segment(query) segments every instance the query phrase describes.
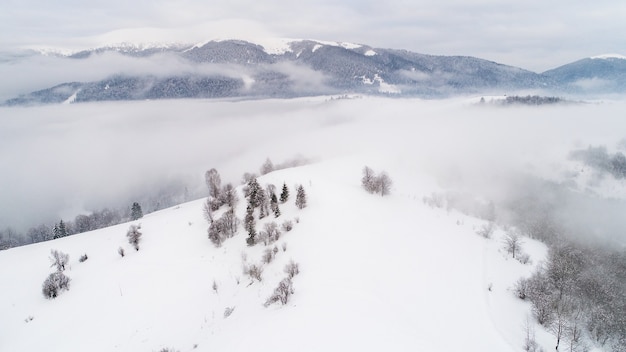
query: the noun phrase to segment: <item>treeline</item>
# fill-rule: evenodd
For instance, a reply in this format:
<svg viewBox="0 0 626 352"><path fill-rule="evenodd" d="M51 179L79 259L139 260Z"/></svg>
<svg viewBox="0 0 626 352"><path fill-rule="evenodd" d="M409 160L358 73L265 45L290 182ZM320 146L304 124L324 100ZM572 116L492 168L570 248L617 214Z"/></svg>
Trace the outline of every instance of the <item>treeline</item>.
<svg viewBox="0 0 626 352"><path fill-rule="evenodd" d="M489 102L490 104L501 105L531 105L536 106L550 104L555 104L564 103L568 101L558 97L550 97L534 95L528 95L526 96L506 96L506 98L502 100L493 100ZM486 103L485 99L481 97L480 103L482 104Z"/></svg>

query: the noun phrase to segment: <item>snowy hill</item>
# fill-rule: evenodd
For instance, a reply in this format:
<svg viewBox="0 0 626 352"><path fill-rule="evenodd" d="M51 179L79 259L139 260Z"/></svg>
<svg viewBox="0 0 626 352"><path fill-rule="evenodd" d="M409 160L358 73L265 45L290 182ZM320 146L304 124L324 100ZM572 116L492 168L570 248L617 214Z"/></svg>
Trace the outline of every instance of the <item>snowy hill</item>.
<svg viewBox="0 0 626 352"><path fill-rule="evenodd" d="M242 274L242 265L261 262L264 244L246 247L244 229L217 249L206 237L207 222L202 217L202 199L150 214L139 220L144 237L137 252L126 242L126 224L48 242L0 252L0 280L9 284L0 294L0 348L7 351L78 351L158 351L165 348L182 351L240 351L261 350L286 351L352 350L441 351L520 351L524 336L523 327L529 307L515 298L509 289L520 276L529 275L545 254L545 247L529 239L525 247L535 264L525 265L511 258L502 247L499 231L489 240L474 233L484 221L425 205L414 193L405 191L406 175L397 174L397 185L390 197L367 194L359 185L360 159L335 160L274 172L260 178L260 184L304 184L309 198L308 208L300 210L293 205L294 192L277 221L299 218L292 231L283 233L277 244L279 250L274 261L265 265L261 283ZM48 259L51 248L70 254L70 263L66 273L71 279L71 289L50 301L41 295L41 283L51 270ZM299 264L300 274L294 278L295 293L287 305L262 306L284 274L283 268L291 259ZM245 201L237 206L238 217L243 217ZM128 253L123 258L116 252L121 245ZM86 253L89 259L81 264L77 258ZM538 334L538 340L551 341L547 336ZM224 314L226 308L234 309L229 317ZM257 223L274 221L273 217Z"/></svg>
<svg viewBox="0 0 626 352"><path fill-rule="evenodd" d="M564 92L580 94L598 94L623 93L626 89L626 60L624 56L615 54L609 54L587 58L544 72L543 74L558 82Z"/></svg>

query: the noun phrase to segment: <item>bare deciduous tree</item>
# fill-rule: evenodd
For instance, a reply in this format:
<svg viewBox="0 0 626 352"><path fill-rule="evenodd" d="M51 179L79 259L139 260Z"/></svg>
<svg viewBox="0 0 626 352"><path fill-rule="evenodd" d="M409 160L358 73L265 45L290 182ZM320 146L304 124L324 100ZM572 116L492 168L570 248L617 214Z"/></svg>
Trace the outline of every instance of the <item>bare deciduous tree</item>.
<svg viewBox="0 0 626 352"><path fill-rule="evenodd" d="M504 239L505 247L508 253L511 253L513 258L515 258L516 254L520 252L521 250L521 246L523 242L518 234L514 232L510 233L508 233Z"/></svg>
<svg viewBox="0 0 626 352"><path fill-rule="evenodd" d="M141 239L142 234L139 230L141 227L141 225L136 225L132 224L129 228L126 235L128 239L128 241L136 250L137 252L139 249L139 243Z"/></svg>
<svg viewBox="0 0 626 352"><path fill-rule="evenodd" d="M50 260L52 261L51 267L56 267L57 271L61 272L65 270L65 266L68 264L69 260L69 255L60 251L55 250L51 250Z"/></svg>

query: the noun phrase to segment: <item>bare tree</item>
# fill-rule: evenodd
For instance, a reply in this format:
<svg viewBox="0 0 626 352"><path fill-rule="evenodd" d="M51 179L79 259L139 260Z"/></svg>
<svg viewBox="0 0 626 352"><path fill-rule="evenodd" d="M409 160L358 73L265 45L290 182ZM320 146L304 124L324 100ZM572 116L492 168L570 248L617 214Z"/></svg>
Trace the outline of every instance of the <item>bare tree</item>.
<svg viewBox="0 0 626 352"><path fill-rule="evenodd" d="M220 193L221 182L221 178L218 172L214 167L205 173L205 181L209 190L209 196L215 199L219 199Z"/></svg>
<svg viewBox="0 0 626 352"><path fill-rule="evenodd" d="M383 196L390 194L392 182L391 178L384 171L377 177L376 181L378 193L379 191L382 197Z"/></svg>
<svg viewBox="0 0 626 352"><path fill-rule="evenodd" d="M61 272L65 270L65 266L68 264L69 260L69 255L65 253L55 250L51 250L50 260L52 261L51 267L56 267L57 271Z"/></svg>
<svg viewBox="0 0 626 352"><path fill-rule="evenodd" d="M521 250L521 246L523 242L520 237L518 233L512 232L514 233L508 233L505 238L504 241L507 252L512 254L512 256L514 259L517 252L518 254Z"/></svg>
<svg viewBox="0 0 626 352"><path fill-rule="evenodd" d="M376 177L374 172L370 167L366 166L363 169L363 176L361 180L362 186L362 187L370 193L375 193L376 189L375 179Z"/></svg>

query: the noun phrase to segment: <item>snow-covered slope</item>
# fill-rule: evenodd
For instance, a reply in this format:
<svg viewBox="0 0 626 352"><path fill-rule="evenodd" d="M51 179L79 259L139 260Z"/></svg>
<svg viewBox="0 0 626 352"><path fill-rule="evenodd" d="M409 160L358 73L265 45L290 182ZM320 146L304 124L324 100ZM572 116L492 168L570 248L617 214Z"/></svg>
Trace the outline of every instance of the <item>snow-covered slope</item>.
<svg viewBox="0 0 626 352"><path fill-rule="evenodd" d="M256 224L261 230L263 222L299 219L291 232L285 232L276 244L279 251L272 263L265 265L262 282L253 281L242 273L243 264L260 263L264 245L246 247L244 229L217 249L207 238L207 224L202 215L203 198L148 215L133 223L140 223L143 237L137 252L126 242L126 224L61 239L0 252L0 281L5 284L0 294L0 351L157 351L167 347L181 351L346 351L521 351L528 307L510 293L510 287L521 275L528 275L545 254L544 246L528 239L525 248L534 264L526 266L513 259L502 249L501 232L497 231L491 240L474 234L484 221L425 205L422 196L436 190L426 178L416 181L413 175L403 174L399 164L380 162L395 180L392 195L384 197L369 194L360 187L360 170L369 161L358 157L343 157L305 166L273 172L258 179L262 185L287 183L292 193L279 218L265 218ZM42 297L41 282L52 270L48 258L51 248L70 254L70 264L65 273L71 278L71 289L52 301ZM294 278L295 294L287 305L262 306L284 274L282 267L292 259L300 265L300 274ZM308 207L301 210L294 206L294 184L303 184L308 196ZM240 201L236 212L242 219L246 202ZM86 253L90 259L80 264L77 258ZM122 258L117 252L121 245L128 253ZM546 343L550 339L538 332L538 340ZM225 308L235 309L229 317L224 317Z"/></svg>

